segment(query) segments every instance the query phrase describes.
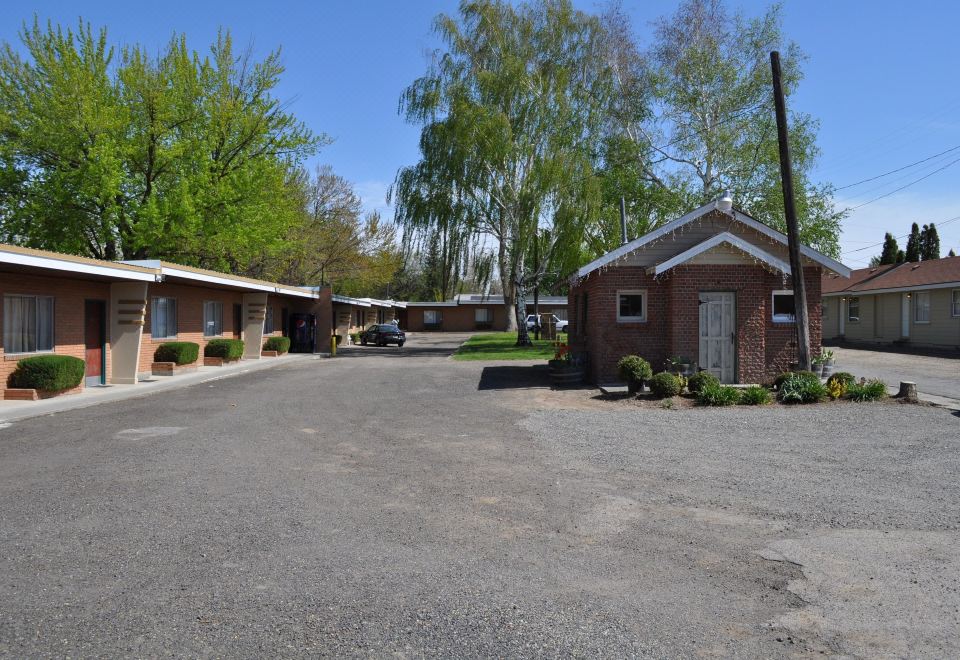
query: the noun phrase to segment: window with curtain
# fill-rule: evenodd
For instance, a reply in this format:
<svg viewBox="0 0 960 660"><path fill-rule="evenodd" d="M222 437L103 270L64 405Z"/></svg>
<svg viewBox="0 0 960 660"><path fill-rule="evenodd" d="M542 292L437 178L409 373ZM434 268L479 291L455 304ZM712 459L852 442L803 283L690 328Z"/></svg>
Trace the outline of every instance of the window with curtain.
<svg viewBox="0 0 960 660"><path fill-rule="evenodd" d="M951 315L954 317L960 317L960 289L952 290L952 294Z"/></svg>
<svg viewBox="0 0 960 660"><path fill-rule="evenodd" d="M268 305L266 308L264 326L264 334L272 334L274 331L274 316L273 309L272 305Z"/></svg>
<svg viewBox="0 0 960 660"><path fill-rule="evenodd" d="M851 297L848 301L848 322L859 322L860 318L859 310L860 304L859 297Z"/></svg>
<svg viewBox="0 0 960 660"><path fill-rule="evenodd" d="M480 307L475 309L475 323L488 323L492 322L492 310L484 307Z"/></svg>
<svg viewBox="0 0 960 660"><path fill-rule="evenodd" d="M177 334L177 319L176 300L172 298L162 297L154 297L152 300L151 315L151 337L157 339L176 338Z"/></svg>
<svg viewBox="0 0 960 660"><path fill-rule="evenodd" d="M3 302L3 338L4 352L9 354L48 351L54 350L54 298L49 296L5 295Z"/></svg>
<svg viewBox="0 0 960 660"><path fill-rule="evenodd" d="M218 336L222 334L223 326L223 312L222 303L218 301L207 301L203 303L204 321L204 336Z"/></svg>
<svg viewBox="0 0 960 660"><path fill-rule="evenodd" d="M915 295L915 322L920 323L928 323L930 320L930 296L929 292L917 292Z"/></svg>
<svg viewBox="0 0 960 660"><path fill-rule="evenodd" d="M424 325L440 325L442 318L442 313L438 310L424 310L423 315Z"/></svg>

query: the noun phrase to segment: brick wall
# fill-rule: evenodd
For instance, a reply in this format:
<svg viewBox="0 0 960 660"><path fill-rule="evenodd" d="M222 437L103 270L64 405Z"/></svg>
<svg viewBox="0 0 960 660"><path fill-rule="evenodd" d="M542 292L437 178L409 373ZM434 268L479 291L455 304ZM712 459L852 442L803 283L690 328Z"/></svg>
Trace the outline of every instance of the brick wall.
<svg viewBox="0 0 960 660"><path fill-rule="evenodd" d="M75 275L68 278L24 275L20 273L0 273L0 299L7 294L54 296L54 352L85 359L84 310L86 300L99 300L104 302L109 310L110 296L110 286L108 282L78 279ZM5 387L9 376L15 368L18 360L30 355L10 356L5 355L0 341L0 387ZM109 380L111 366L108 326L105 330L107 336L106 375ZM2 324L3 307L0 303L0 329Z"/></svg>
<svg viewBox="0 0 960 660"><path fill-rule="evenodd" d="M688 356L696 363L699 358L699 292L704 291L733 291L736 295L736 372L738 382L768 382L796 360L796 337L794 324L772 321L772 291L792 288L789 281L759 265L681 265L655 279L639 267L620 266L594 273L570 289L569 306L571 329L570 341L573 352L586 352L589 362L589 375L593 382L617 381L616 364L623 355L638 354L648 360L655 372L664 368L667 358L676 355ZM821 344L820 267L807 267L805 271L812 351L816 355ZM647 297L647 322L617 323L617 290L646 289ZM584 331L582 319L585 298L587 302L587 320Z"/></svg>

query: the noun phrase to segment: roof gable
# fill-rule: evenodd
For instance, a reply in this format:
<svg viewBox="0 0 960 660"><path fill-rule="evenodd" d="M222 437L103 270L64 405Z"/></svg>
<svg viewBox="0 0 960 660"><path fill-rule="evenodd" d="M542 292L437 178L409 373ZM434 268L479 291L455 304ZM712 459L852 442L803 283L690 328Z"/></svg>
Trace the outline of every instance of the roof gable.
<svg viewBox="0 0 960 660"><path fill-rule="evenodd" d="M647 272L652 275L659 275L674 267L687 262L701 254L712 250L723 244L727 244L748 255L787 275L791 273L789 264L753 244L738 237L728 232L722 232L684 251L661 263L648 268Z"/></svg>
<svg viewBox="0 0 960 660"><path fill-rule="evenodd" d="M615 249L581 268L576 275L581 279L594 271L624 259L648 246L653 244L691 223L712 214L721 214L728 217L743 226L784 247L789 244L786 236L738 210L723 211L718 208L717 202L711 202L697 209ZM842 264L802 244L800 252L803 256L831 271L843 277L849 277L850 269ZM733 234L733 230L726 232Z"/></svg>

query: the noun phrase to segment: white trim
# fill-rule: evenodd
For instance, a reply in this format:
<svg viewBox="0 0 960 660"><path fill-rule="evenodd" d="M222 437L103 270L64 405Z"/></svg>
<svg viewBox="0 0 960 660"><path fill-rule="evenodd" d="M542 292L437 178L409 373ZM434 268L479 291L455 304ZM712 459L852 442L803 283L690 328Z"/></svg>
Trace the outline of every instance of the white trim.
<svg viewBox="0 0 960 660"><path fill-rule="evenodd" d="M794 298L794 291L792 290L773 290L771 293L771 321L774 323L796 323L795 313L793 316L782 316L778 318L775 312L775 297L778 295L789 295Z"/></svg>
<svg viewBox="0 0 960 660"><path fill-rule="evenodd" d="M934 284L920 284L901 287L895 287L880 289L875 289L859 290L855 288L841 291L826 293L822 294L822 297L826 297L843 296L856 294L861 296L878 294L920 291L931 289L956 288L960 285L960 281L953 281Z"/></svg>
<svg viewBox="0 0 960 660"><path fill-rule="evenodd" d="M679 228L688 223L701 217L714 210L719 210L716 202L711 202L693 211L615 249L581 268L576 275L581 278L602 267ZM738 210L734 210L721 212L784 245L788 245L787 236L754 219ZM838 275L849 278L851 273L850 268L806 246L801 245L800 253Z"/></svg>
<svg viewBox="0 0 960 660"><path fill-rule="evenodd" d="M337 294L332 294L332 303L345 304L361 307L371 307L370 303L354 298Z"/></svg>
<svg viewBox="0 0 960 660"><path fill-rule="evenodd" d="M161 275L157 272L142 272L134 270L113 267L106 264L102 265L64 259L58 259L5 251L0 248L0 263L5 263L52 270L65 271L128 280L152 282L158 282Z"/></svg>
<svg viewBox="0 0 960 660"><path fill-rule="evenodd" d="M624 289L616 291L616 311L618 323L643 323L647 322L648 301L648 296L647 289ZM621 316L620 311L620 299L621 295L642 295L642 316Z"/></svg>
<svg viewBox="0 0 960 660"><path fill-rule="evenodd" d="M699 255L724 243L728 244L762 261L788 275L791 273L789 264L777 258L758 247L728 232L722 232L657 265L648 268L647 272L654 275L658 275Z"/></svg>

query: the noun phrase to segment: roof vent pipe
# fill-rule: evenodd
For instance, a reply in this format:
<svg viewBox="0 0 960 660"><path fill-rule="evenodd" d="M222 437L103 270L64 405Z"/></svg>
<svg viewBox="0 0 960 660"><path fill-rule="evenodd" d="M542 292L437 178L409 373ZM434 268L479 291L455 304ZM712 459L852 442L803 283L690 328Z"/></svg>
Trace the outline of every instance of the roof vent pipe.
<svg viewBox="0 0 960 660"><path fill-rule="evenodd" d="M628 244L627 225L627 219L625 207L625 198L622 196L620 199L620 216L622 240L622 245Z"/></svg>
<svg viewBox="0 0 960 660"><path fill-rule="evenodd" d="M732 209L733 201L731 192L728 189L721 198L717 201L716 205L717 209L723 212L728 212Z"/></svg>

